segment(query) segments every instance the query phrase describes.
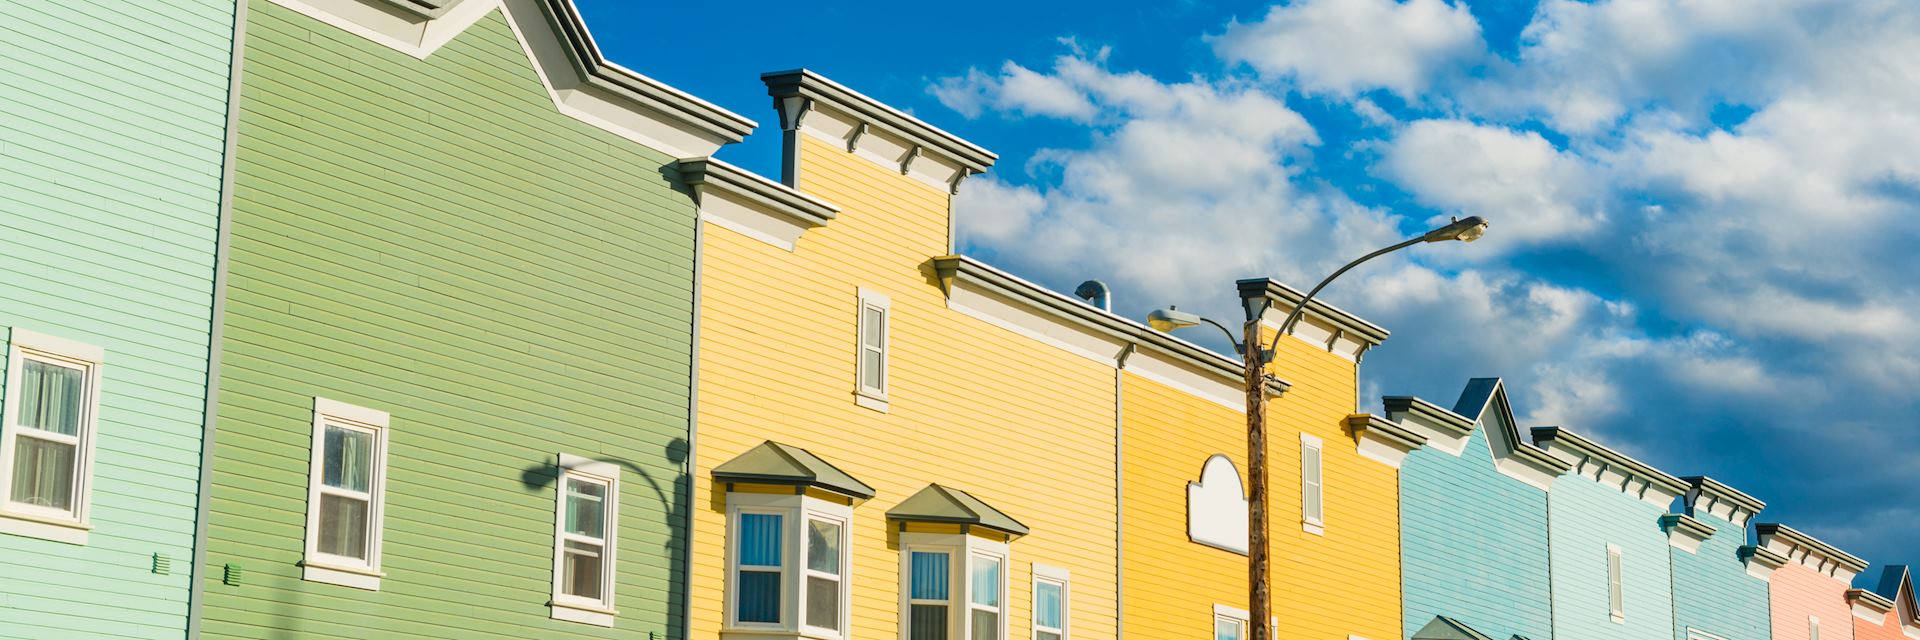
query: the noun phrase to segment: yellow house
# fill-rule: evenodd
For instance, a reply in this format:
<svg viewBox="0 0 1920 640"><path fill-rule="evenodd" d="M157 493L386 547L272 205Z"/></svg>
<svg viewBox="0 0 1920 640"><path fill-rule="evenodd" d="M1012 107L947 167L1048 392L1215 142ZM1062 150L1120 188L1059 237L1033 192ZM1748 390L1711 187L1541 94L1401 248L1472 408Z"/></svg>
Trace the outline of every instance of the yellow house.
<svg viewBox="0 0 1920 640"><path fill-rule="evenodd" d="M1387 331L1320 301L1311 303L1293 333L1275 342L1276 327L1304 296L1292 288L1266 279L1239 282L1242 299L1271 305L1263 319L1266 341L1276 350L1271 372L1286 383L1285 393L1270 399L1268 417L1270 584L1275 637L1291 640L1386 640L1399 637L1400 601L1397 466L1407 452L1421 444L1418 437L1388 422L1355 413L1359 362L1367 350L1385 340ZM1243 638L1248 636L1246 496L1244 486L1246 439L1243 398L1197 394L1128 373L1122 376L1123 631L1128 638Z"/></svg>

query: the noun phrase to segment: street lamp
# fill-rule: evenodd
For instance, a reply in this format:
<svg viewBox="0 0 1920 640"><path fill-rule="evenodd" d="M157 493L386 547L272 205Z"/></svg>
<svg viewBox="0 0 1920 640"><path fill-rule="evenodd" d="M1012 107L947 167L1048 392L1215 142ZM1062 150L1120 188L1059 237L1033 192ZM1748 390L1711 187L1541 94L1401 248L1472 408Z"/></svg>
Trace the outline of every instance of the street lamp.
<svg viewBox="0 0 1920 640"><path fill-rule="evenodd" d="M1243 359L1247 414L1249 485L1249 532L1250 640L1271 640L1267 519L1267 496L1265 367L1273 359L1273 351L1262 345L1259 331L1260 321L1271 303L1262 292L1258 305L1243 297L1242 305L1246 314L1242 340L1233 341L1232 333L1218 322L1170 307L1150 312L1147 323L1154 329L1165 332L1206 323L1225 331ZM1342 266L1311 289L1281 324L1275 338L1276 342L1289 334L1315 296L1332 281L1358 265L1372 259L1416 244L1450 241L1473 242L1485 233L1488 223L1477 215L1463 219L1455 219L1448 224L1402 242L1370 253Z"/></svg>

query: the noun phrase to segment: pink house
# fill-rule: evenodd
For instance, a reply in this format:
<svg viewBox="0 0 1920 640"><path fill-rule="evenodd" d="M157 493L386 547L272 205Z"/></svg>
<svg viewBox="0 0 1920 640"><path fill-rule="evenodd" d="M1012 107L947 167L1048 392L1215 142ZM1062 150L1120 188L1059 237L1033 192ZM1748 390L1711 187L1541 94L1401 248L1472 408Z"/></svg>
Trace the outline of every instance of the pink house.
<svg viewBox="0 0 1920 640"><path fill-rule="evenodd" d="M1854 577L1867 568L1868 562L1782 524L1761 523L1755 525L1758 543L1740 549L1750 572L1770 580L1773 640L1866 640L1855 636L1854 609L1848 597Z"/></svg>
<svg viewBox="0 0 1920 640"><path fill-rule="evenodd" d="M1920 640L1920 606L1916 606L1916 601L1909 572L1907 566L1897 565L1885 568L1877 587L1870 589L1863 588L1848 590L1847 595L1854 617L1854 640Z"/></svg>

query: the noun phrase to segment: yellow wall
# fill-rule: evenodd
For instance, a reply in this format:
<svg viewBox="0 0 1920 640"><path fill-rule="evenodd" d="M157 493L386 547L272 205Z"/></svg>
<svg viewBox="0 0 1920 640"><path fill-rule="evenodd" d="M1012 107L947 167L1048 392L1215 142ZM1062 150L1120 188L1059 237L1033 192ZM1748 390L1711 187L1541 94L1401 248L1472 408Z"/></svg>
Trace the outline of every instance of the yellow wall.
<svg viewBox="0 0 1920 640"><path fill-rule="evenodd" d="M1037 562L1071 570L1071 621L1075 638L1115 638L1116 507L1114 468L1114 370L947 309L928 262L947 251L948 194L803 134L800 189L842 207L836 220L806 233L792 253L709 223L704 229L695 510L692 638L717 639L723 617L725 504L710 478L711 469L768 438L807 449L876 488L879 496L856 507L852 535L852 636L861 640L898 638L899 552L883 518L888 509L933 482L965 490L1025 523L1033 533L1011 543L1010 638L1030 638L1032 565ZM883 414L854 404L857 287L870 288L891 297L890 411Z"/></svg>
<svg viewBox="0 0 1920 640"><path fill-rule="evenodd" d="M1375 640L1390 640L1399 637L1400 600L1397 471L1379 462L1360 457L1344 420L1354 409L1356 363L1290 337L1277 344L1276 369L1293 387L1269 404L1268 443L1273 615L1280 619L1278 638L1289 640L1346 640L1350 635ZM1130 375L1123 390L1124 454L1125 625L1128 638L1209 638L1214 603L1246 610L1245 556L1189 542L1186 527L1186 482L1197 480L1204 461L1215 453L1228 455L1245 476L1245 424L1241 413ZM1300 433L1323 439L1325 535L1307 534L1301 525Z"/></svg>

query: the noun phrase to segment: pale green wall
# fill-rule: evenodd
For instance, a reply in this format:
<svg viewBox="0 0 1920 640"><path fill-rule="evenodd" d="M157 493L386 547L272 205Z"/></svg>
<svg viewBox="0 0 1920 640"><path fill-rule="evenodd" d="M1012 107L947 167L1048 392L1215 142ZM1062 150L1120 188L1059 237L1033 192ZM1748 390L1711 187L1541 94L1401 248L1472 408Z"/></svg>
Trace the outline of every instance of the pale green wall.
<svg viewBox="0 0 1920 640"><path fill-rule="evenodd" d="M0 224L0 340L18 327L98 346L105 350L91 512L93 528L84 547L0 533L0 638L181 638L186 626L223 155L234 8L232 0L58 1L0 0ZM151 572L155 552L173 559L170 575Z"/></svg>
<svg viewBox="0 0 1920 640"><path fill-rule="evenodd" d="M493 12L423 61L268 1L249 4L221 388L206 592L205 638L437 638L682 637L685 472L690 388L695 212L690 196L674 185L670 157L559 113L503 16ZM382 585L377 592L301 580L312 397L316 395L392 413ZM555 490L550 465L561 451L624 464L615 629L549 620ZM243 567L241 585L222 584L218 569L229 562Z"/></svg>

